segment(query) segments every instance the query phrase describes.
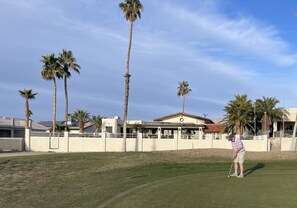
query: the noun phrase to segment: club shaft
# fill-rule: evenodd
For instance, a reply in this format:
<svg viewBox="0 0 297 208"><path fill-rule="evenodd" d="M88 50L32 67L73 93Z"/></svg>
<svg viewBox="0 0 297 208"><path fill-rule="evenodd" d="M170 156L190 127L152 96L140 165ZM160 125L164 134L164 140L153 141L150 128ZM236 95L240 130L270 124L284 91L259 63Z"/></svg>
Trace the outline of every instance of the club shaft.
<svg viewBox="0 0 297 208"><path fill-rule="evenodd" d="M232 160L231 166L229 171L229 175L230 177L231 173L233 167L234 161Z"/></svg>

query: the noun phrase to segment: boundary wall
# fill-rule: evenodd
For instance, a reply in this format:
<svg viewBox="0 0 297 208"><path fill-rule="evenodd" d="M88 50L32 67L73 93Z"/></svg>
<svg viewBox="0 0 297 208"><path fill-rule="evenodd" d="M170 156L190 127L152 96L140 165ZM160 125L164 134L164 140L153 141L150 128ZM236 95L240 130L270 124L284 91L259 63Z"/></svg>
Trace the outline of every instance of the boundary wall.
<svg viewBox="0 0 297 208"><path fill-rule="evenodd" d="M24 139L22 138L2 138L1 136L0 141L0 152L5 151L22 151L24 146Z"/></svg>
<svg viewBox="0 0 297 208"><path fill-rule="evenodd" d="M102 133L101 138L91 137L80 137L78 134L76 137L70 136L68 132L64 132L64 135L60 137L38 136L32 136L29 129L27 129L25 135L25 151L52 152L111 152L138 151L142 152L149 151L183 150L190 149L207 149L211 148L224 149L231 149L231 143L226 139L214 140L211 135L206 135L202 138L196 139L182 139L180 133L174 134L173 138L164 138L160 137L152 139L153 138L143 138L141 133L137 134L136 138L127 138L125 142L123 138L109 138L106 133ZM252 140L243 140L246 151L265 152L270 151L270 141L266 135L256 137Z"/></svg>
<svg viewBox="0 0 297 208"><path fill-rule="evenodd" d="M296 136L295 138L280 138L281 151L296 151L297 147L297 143L296 138L297 140Z"/></svg>

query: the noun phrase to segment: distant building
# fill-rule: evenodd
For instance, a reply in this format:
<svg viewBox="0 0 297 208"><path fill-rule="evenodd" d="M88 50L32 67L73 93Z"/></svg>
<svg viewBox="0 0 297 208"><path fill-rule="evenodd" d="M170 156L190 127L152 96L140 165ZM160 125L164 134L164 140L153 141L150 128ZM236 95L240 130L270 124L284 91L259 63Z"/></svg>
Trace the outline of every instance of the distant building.
<svg viewBox="0 0 297 208"><path fill-rule="evenodd" d="M12 118L4 117L0 117L0 137L19 137L23 138L24 136L25 130L24 125L25 127L25 120L23 119ZM48 130L48 128L35 122L30 121L30 125L29 123L30 128L34 131L44 131Z"/></svg>
<svg viewBox="0 0 297 208"><path fill-rule="evenodd" d="M77 121L72 121L67 123L68 124L69 132L72 133L79 133L79 122ZM90 121L86 121L84 124L84 133L94 133L95 131L95 129L93 125ZM40 124L48 128L48 130L51 130L52 128L52 121L39 121L38 124ZM64 121L56 121L56 125L60 127L61 128L60 131L64 131ZM56 131L59 131L59 129L56 129Z"/></svg>
<svg viewBox="0 0 297 208"><path fill-rule="evenodd" d="M282 119L274 120L273 125L273 135L276 137L280 136L280 132L282 132L286 135L292 135L295 122L297 112L297 108L290 108L286 109L289 115L286 117L284 116Z"/></svg>
<svg viewBox="0 0 297 208"><path fill-rule="evenodd" d="M164 116L157 118L152 121L132 120L127 120L127 137L139 131L143 134L143 138L157 138L161 136L165 138L173 138L173 135L178 133L178 131L182 131L180 133L186 137L190 136L198 139L203 137L205 133L212 134L214 138L220 138L221 133L222 125L216 124L210 119L203 117L186 113L179 112L179 113L172 114ZM102 130L104 132L115 134L123 133L122 124L122 120L117 116L112 119L103 119Z"/></svg>

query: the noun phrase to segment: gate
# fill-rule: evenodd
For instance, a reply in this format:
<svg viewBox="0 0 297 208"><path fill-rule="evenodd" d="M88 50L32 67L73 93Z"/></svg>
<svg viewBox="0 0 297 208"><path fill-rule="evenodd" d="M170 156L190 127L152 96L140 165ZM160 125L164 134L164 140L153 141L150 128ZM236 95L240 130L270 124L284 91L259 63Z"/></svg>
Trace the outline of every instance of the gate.
<svg viewBox="0 0 297 208"><path fill-rule="evenodd" d="M50 134L49 141L49 149L59 149L59 145L60 137L64 137L63 133L61 132L57 132L54 134Z"/></svg>

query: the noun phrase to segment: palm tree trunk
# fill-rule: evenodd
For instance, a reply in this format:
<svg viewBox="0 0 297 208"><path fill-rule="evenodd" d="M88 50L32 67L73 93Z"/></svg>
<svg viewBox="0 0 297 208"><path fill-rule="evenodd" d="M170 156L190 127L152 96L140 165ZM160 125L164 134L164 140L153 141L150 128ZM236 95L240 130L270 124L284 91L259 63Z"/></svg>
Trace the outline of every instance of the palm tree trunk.
<svg viewBox="0 0 297 208"><path fill-rule="evenodd" d="M182 98L182 113L184 113L184 107L185 99L185 95L183 95Z"/></svg>
<svg viewBox="0 0 297 208"><path fill-rule="evenodd" d="M82 133L84 132L84 120L79 120L79 132Z"/></svg>
<svg viewBox="0 0 297 208"><path fill-rule="evenodd" d="M237 111L237 115L236 128L236 134L239 134L239 136L241 132L240 131L240 118L239 120L240 116L240 113L241 112Z"/></svg>
<svg viewBox="0 0 297 208"><path fill-rule="evenodd" d="M65 131L67 131L68 127L67 129L68 114L68 98L67 83L67 78L68 77L64 76L64 84L65 100Z"/></svg>
<svg viewBox="0 0 297 208"><path fill-rule="evenodd" d="M267 112L264 112L264 129L263 129L266 135L267 129Z"/></svg>
<svg viewBox="0 0 297 208"><path fill-rule="evenodd" d="M292 138L295 138L296 134L297 122L297 115L296 113L295 121L294 125Z"/></svg>
<svg viewBox="0 0 297 208"><path fill-rule="evenodd" d="M130 78L129 69L130 55L132 43L133 24L133 21L130 21L130 34L128 50L127 58L126 62L126 66L125 83L125 93L124 106L124 110L123 127L123 133L124 147L124 151L126 151L126 140L127 128L126 130L127 122L128 105L129 93L129 86Z"/></svg>
<svg viewBox="0 0 297 208"><path fill-rule="evenodd" d="M53 133L54 135L56 128L56 103L57 97L56 93L57 94L56 79L55 78L53 79L54 85L54 102L53 117L53 126L52 124Z"/></svg>
<svg viewBox="0 0 297 208"><path fill-rule="evenodd" d="M28 129L29 127L29 103L28 98L26 98L25 105L25 129Z"/></svg>
<svg viewBox="0 0 297 208"><path fill-rule="evenodd" d="M266 116L266 132L267 130L270 134L270 119L271 121L270 116L268 113Z"/></svg>

